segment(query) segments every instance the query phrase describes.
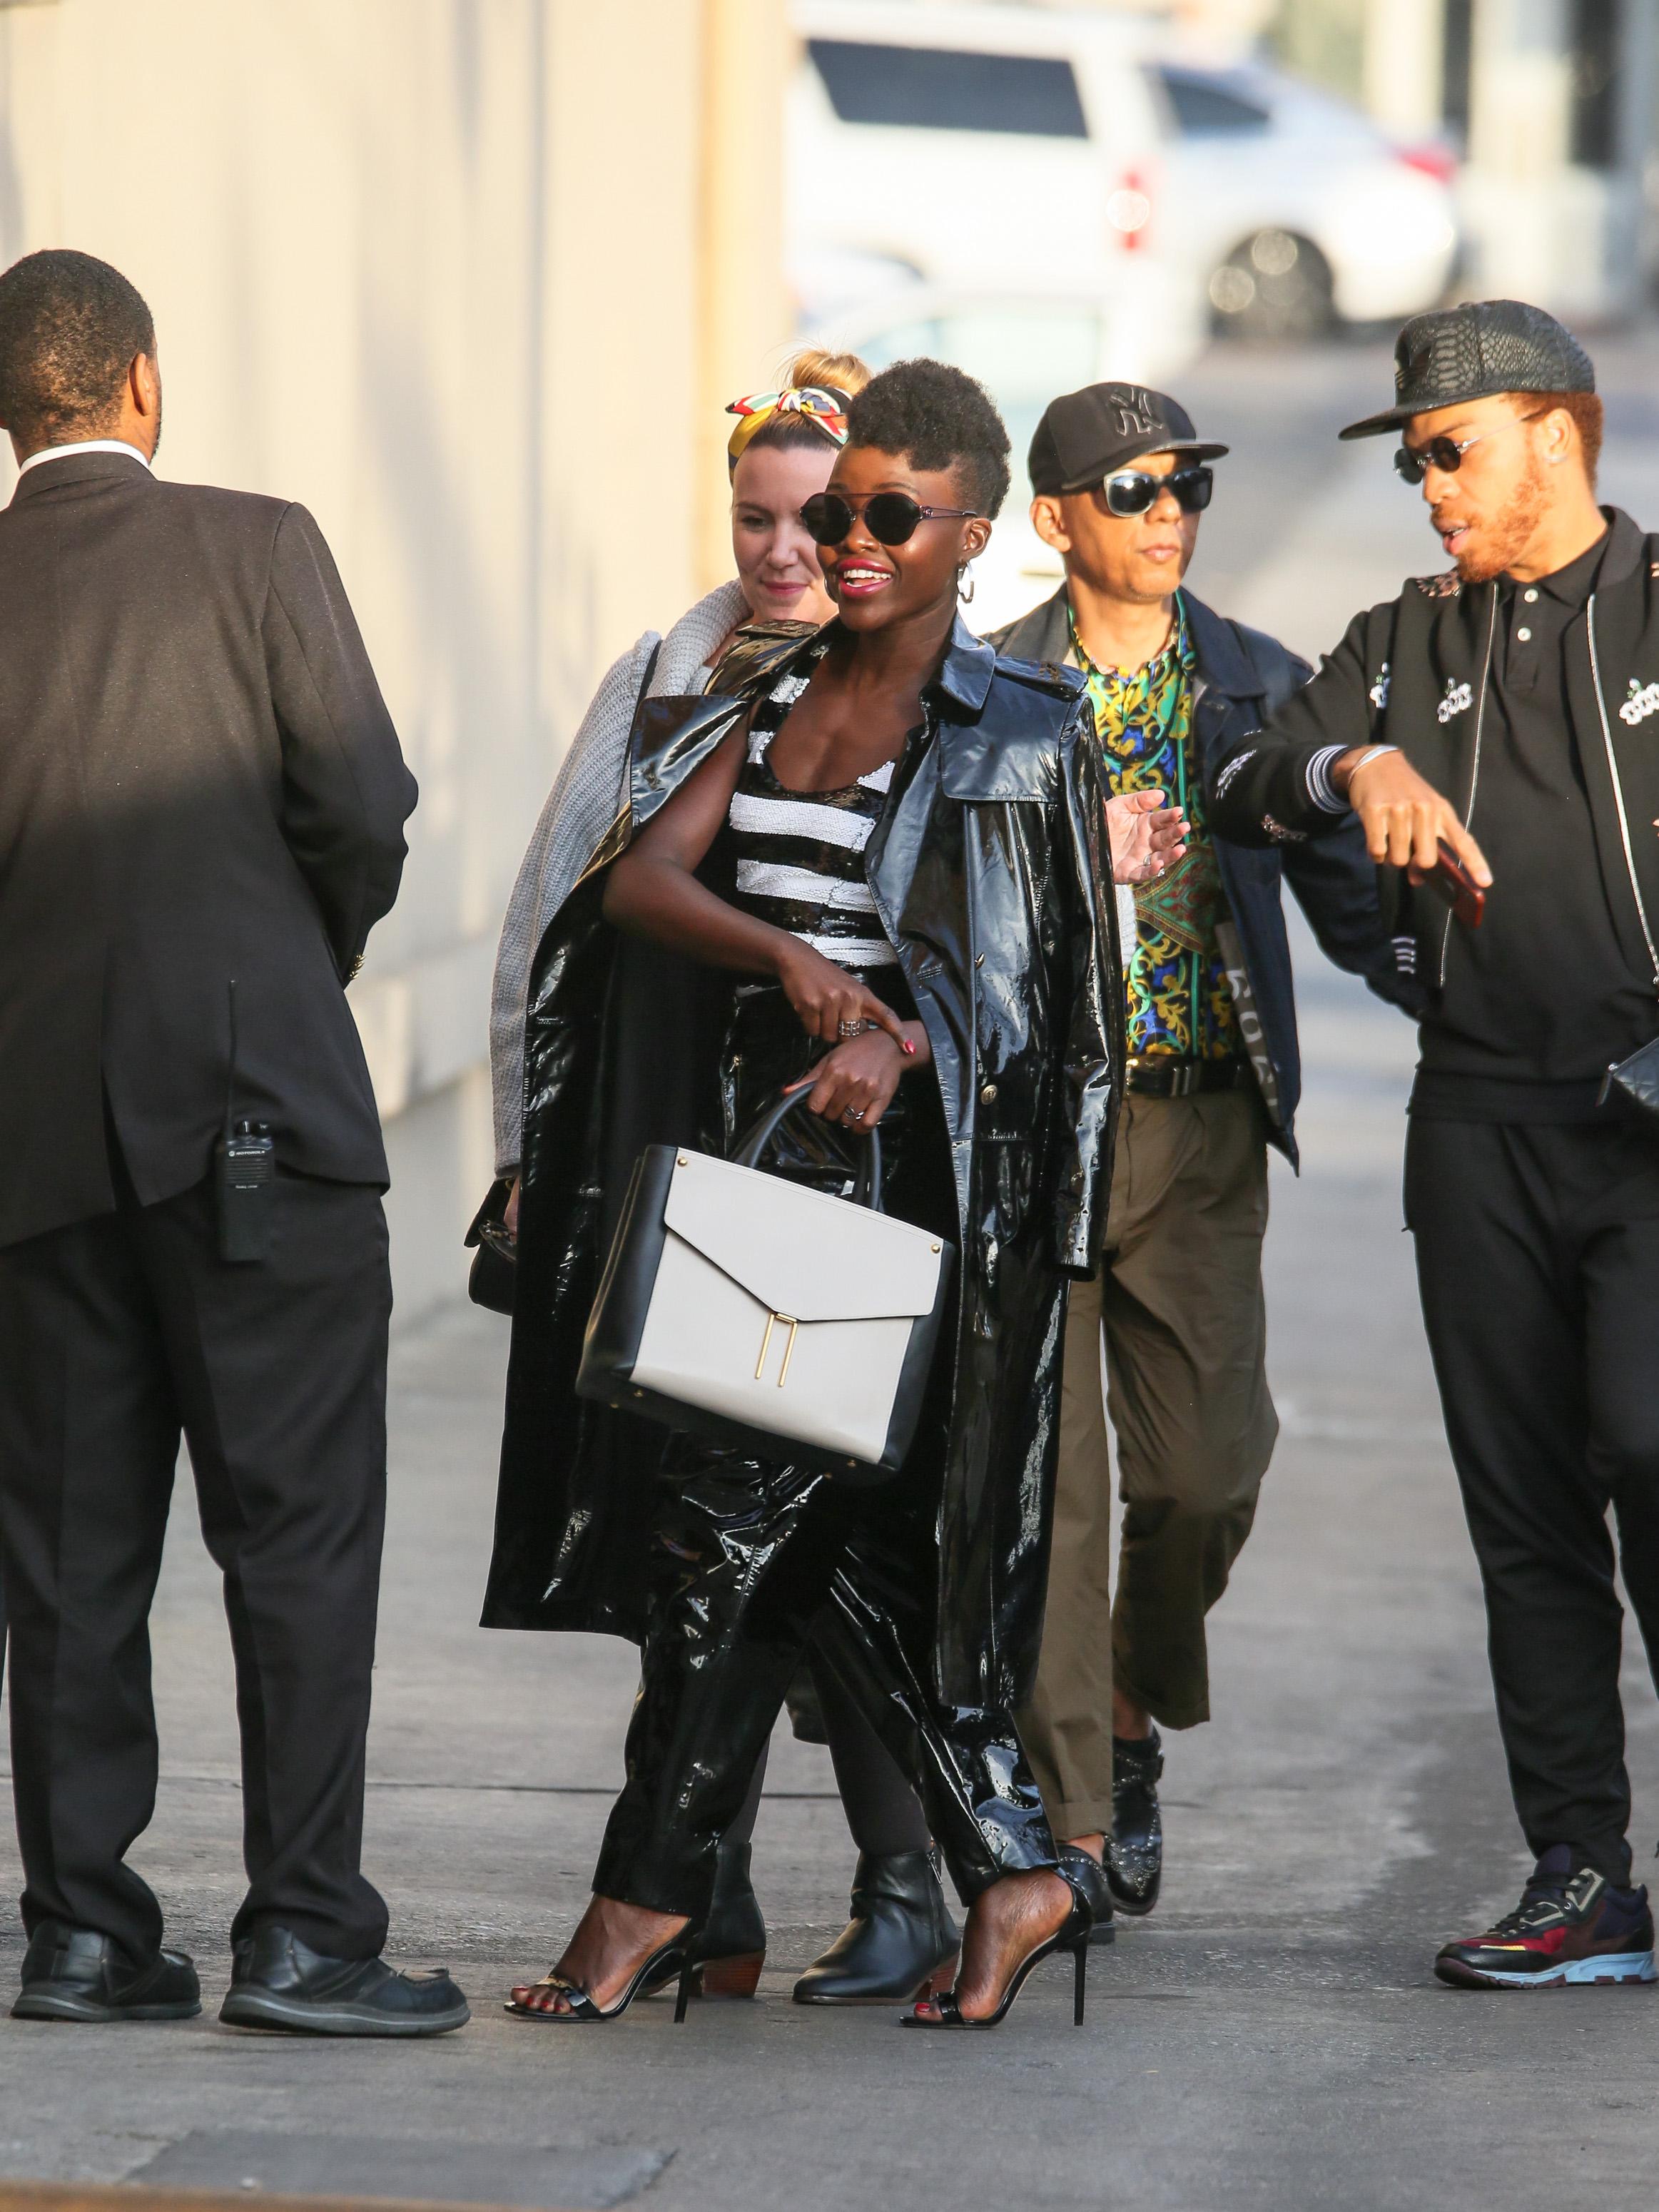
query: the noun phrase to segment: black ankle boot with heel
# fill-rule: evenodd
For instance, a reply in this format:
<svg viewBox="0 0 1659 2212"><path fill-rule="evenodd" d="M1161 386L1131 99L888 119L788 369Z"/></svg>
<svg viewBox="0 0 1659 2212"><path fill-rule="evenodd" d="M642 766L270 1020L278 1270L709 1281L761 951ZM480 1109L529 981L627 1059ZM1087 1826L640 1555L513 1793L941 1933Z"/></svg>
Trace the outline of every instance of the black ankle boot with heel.
<svg viewBox="0 0 1659 2212"><path fill-rule="evenodd" d="M909 2002L951 1985L961 1937L946 1906L933 1852L920 1850L887 1856L860 1856L851 1896L851 1918L840 1935L795 1984L793 2001L801 2004L848 2005Z"/></svg>
<svg viewBox="0 0 1659 2212"><path fill-rule="evenodd" d="M755 1996L765 1959L768 1930L751 1881L751 1844L727 1840L720 1845L714 1893L708 1915L691 1948L686 1981L690 1994L705 1998L751 1999ZM650 1997L678 1982L680 1968L677 1961L654 1970L641 1993Z"/></svg>

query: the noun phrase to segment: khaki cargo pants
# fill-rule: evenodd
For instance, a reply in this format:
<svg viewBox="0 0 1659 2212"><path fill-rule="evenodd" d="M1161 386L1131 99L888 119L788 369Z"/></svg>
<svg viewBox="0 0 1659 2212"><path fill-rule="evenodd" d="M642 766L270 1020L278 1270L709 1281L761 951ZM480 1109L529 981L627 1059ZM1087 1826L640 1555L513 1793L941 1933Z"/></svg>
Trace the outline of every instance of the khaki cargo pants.
<svg viewBox="0 0 1659 2212"><path fill-rule="evenodd" d="M1260 1262L1268 1212L1265 1112L1254 1089L1171 1101L1128 1095L1120 1127L1101 1277L1072 1284L1065 1351L1054 1539L1041 1660L1032 1704L1018 1715L1019 1730L1058 1837L1110 1832L1113 1668L1123 1692L1166 1727L1184 1729L1210 1717L1206 1620L1249 1534L1279 1426L1265 1376L1265 1310ZM1107 1372L1106 1406L1117 1436L1123 1516L1115 1601L1111 1591L1112 1480L1099 1370L1103 1326Z"/></svg>

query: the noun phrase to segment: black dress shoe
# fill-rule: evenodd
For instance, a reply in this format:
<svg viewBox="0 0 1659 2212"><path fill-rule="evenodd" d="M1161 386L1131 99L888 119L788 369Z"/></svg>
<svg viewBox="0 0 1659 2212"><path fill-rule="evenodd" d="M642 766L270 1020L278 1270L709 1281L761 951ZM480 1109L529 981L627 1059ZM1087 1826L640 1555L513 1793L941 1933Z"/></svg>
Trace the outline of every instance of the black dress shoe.
<svg viewBox="0 0 1659 2212"><path fill-rule="evenodd" d="M951 1986L961 1936L948 1911L931 1850L880 1857L860 1856L851 1896L852 1917L840 1935L796 1983L792 1996L798 2003L850 2005L912 2001Z"/></svg>
<svg viewBox="0 0 1659 2212"><path fill-rule="evenodd" d="M199 1981L188 1956L164 1949L149 1964L136 1964L110 1936L49 1920L37 1928L27 1948L22 1969L22 1990L12 2008L12 2018L100 2024L187 2019L201 2014Z"/></svg>
<svg viewBox="0 0 1659 2212"><path fill-rule="evenodd" d="M288 1929L267 1924L234 1948L232 1984L220 2010L220 2021L240 2027L337 2036L413 2037L443 2033L465 2025L471 2015L465 1997L444 1969L421 1974L399 1973L380 1958L346 1961L314 1952Z"/></svg>
<svg viewBox="0 0 1659 2212"><path fill-rule="evenodd" d="M1072 1887L1086 1899L1094 1917L1087 1940L1091 1948L1107 1946L1115 1942L1114 1905L1111 1889L1103 1864L1072 1843L1060 1843L1057 1850L1062 1873Z"/></svg>
<svg viewBox="0 0 1659 2212"><path fill-rule="evenodd" d="M719 1846L714 1887L708 1913L691 1949L690 1994L707 1998L753 1998L765 1961L767 1928L751 1883L751 1844L725 1841ZM679 1972L678 1964L670 1961L647 1978L640 1994L651 1996L676 1982Z"/></svg>
<svg viewBox="0 0 1659 2212"><path fill-rule="evenodd" d="M1146 1739L1113 1739L1114 1832L1107 1845L1106 1872L1117 1911L1136 1917L1150 1913L1157 1902L1161 1885L1163 1838L1157 1785L1164 1769L1160 1736L1154 1728Z"/></svg>

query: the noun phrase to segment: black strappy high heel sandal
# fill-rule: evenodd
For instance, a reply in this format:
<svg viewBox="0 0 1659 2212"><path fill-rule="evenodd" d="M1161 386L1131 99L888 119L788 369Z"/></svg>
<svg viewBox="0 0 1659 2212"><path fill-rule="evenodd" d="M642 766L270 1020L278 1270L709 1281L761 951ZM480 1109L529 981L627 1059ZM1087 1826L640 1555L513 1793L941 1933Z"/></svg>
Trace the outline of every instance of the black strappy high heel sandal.
<svg viewBox="0 0 1659 2212"><path fill-rule="evenodd" d="M998 2026L1006 2016L1029 1976L1043 1960L1061 1950L1072 1954L1074 1975L1073 2025L1080 2026L1084 2020L1090 1931L1093 1922L1092 1906L1082 1886L1063 1864L1053 1869L1066 1884L1073 1899L1071 1911L1060 1930L1030 1954L1017 1968L996 2010L982 2020L969 2020L962 2015L954 1989L920 2003L915 2011L901 2016L900 2026L920 2029L988 2029ZM934 2017L924 2016L922 2005L931 2006Z"/></svg>
<svg viewBox="0 0 1659 2212"><path fill-rule="evenodd" d="M510 2015L550 2024L598 2024L618 2019L639 1995L648 1994L647 1983L659 1988L671 1977L678 1975L674 2024L684 2021L696 1973L696 1931L687 1928L649 1955L611 2007L601 2008L580 1985L551 1971L532 1987L559 1990L571 2000L568 2010L556 2011L519 2004L509 1998L502 2008Z"/></svg>

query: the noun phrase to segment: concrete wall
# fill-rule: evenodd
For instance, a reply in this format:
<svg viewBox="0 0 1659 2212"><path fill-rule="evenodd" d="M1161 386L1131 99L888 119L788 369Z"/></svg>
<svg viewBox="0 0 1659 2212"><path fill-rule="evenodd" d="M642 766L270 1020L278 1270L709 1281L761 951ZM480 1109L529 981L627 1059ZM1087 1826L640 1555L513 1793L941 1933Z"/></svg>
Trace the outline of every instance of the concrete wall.
<svg viewBox="0 0 1659 2212"><path fill-rule="evenodd" d="M494 940L513 874L562 747L602 667L646 625L663 626L726 572L723 403L764 380L787 334L777 187L787 35L781 0L0 0L0 264L42 245L71 245L110 258L138 284L155 312L167 398L161 473L290 496L312 507L333 546L422 793L403 895L351 993L390 1135L396 1270L406 1316L460 1285L459 1233L490 1172L484 1021Z"/></svg>

